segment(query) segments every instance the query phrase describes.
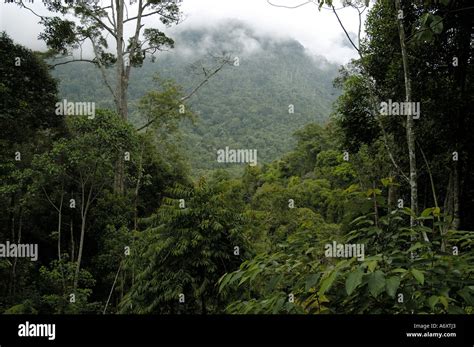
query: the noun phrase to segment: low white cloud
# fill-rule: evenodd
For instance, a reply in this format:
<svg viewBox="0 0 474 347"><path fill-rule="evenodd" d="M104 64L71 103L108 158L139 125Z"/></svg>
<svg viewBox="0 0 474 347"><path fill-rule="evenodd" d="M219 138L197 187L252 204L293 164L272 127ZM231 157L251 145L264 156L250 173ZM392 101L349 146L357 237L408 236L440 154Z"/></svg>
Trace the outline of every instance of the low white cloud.
<svg viewBox="0 0 474 347"><path fill-rule="evenodd" d="M184 0L181 5L185 19L178 27L166 28L162 25L158 25L162 30L171 35L187 28L208 28L217 27L221 30L226 30L225 23L234 20L241 21L254 30L258 36L270 36L274 39L297 39L311 54L324 56L329 61L342 64L357 56L355 50L350 47L336 18L332 11L325 9L319 10L316 4L310 2L303 6L293 9L274 7L265 0ZM20 9L16 4L2 4L0 11L0 31L4 30L17 42L36 50L45 50L45 44L37 38L42 29L37 17L25 9ZM358 24L358 15L354 9L348 8L338 11L341 20L351 36L357 36ZM259 42L247 35L243 30L233 34L248 52L259 50ZM306 0L273 0L274 4L292 6L304 3ZM41 1L36 0L31 6L33 10L41 14L47 14ZM150 26L158 21L149 16L144 22ZM133 30L130 26L126 30Z"/></svg>
<svg viewBox="0 0 474 347"><path fill-rule="evenodd" d="M312 53L324 56L330 61L340 63L346 63L352 58L357 57L357 52L350 46L336 17L333 12L327 9L318 10L318 6L312 3L293 9L272 6L265 0L184 0L182 6L185 17L182 27L200 27L212 25L216 25L231 18L240 20L253 29L260 35L266 35L282 39L292 38L297 40ZM353 36L357 36L359 22L357 13L353 8L338 9L338 14L346 29ZM279 5L293 6L304 3L306 0L275 0L271 3Z"/></svg>

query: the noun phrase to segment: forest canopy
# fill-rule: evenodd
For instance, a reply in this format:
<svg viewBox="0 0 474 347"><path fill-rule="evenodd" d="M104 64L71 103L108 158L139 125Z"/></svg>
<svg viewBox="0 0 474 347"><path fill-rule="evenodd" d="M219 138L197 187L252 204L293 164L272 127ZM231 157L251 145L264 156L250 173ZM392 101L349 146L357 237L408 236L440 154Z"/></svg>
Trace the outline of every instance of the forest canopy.
<svg viewBox="0 0 474 347"><path fill-rule="evenodd" d="M49 51L37 53L15 42L6 31L0 35L0 182L0 314L19 314L473 314L474 304L474 175L472 28L473 12L468 0L344 2L360 11L367 10L364 37L347 37L359 57L339 67L320 56L311 56L297 40L273 41L236 20L221 28L181 31L172 38L153 27L124 40L121 26L103 24L108 11L87 4L48 5L59 17L43 18L44 31L40 35ZM151 1L145 2L165 26L179 24L181 13L178 3ZM87 39L96 48L92 60L57 64ZM64 114L55 104L95 101L93 114ZM260 45L254 52L241 45L234 34L244 32ZM185 56L185 47L196 53L207 39L214 43L205 51ZM118 1L114 19L124 22L123 1ZM116 50L108 50L107 31L116 43ZM83 24L63 19L72 12ZM37 245L38 255L34 262L29 246ZM331 11L332 1L318 2Z"/></svg>

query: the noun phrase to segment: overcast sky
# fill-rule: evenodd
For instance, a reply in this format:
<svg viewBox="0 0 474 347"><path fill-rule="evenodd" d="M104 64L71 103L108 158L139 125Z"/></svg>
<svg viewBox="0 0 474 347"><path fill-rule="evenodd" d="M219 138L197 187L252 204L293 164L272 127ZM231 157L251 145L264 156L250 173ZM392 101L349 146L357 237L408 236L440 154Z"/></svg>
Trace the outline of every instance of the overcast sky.
<svg viewBox="0 0 474 347"><path fill-rule="evenodd" d="M323 8L320 12L316 4L310 3L295 9L280 8L272 6L265 0L183 0L181 7L185 19L179 26L179 31L191 27L202 27L221 23L231 18L240 20L247 24L260 33L278 38L295 38L312 53L324 56L330 61L343 64L356 56L356 52L350 46L334 14L329 10ZM44 50L46 45L37 39L38 33L42 31L42 26L38 24L38 18L25 9L21 9L15 4L6 4L2 1L0 5L0 31L5 31L17 42L35 50ZM356 36L359 24L356 10L349 8L338 10L340 17L346 28L352 35ZM272 0L273 4L291 6L303 4L307 0ZM40 0L35 0L33 5L30 5L34 10L43 15L47 14ZM161 29L172 36L173 29Z"/></svg>

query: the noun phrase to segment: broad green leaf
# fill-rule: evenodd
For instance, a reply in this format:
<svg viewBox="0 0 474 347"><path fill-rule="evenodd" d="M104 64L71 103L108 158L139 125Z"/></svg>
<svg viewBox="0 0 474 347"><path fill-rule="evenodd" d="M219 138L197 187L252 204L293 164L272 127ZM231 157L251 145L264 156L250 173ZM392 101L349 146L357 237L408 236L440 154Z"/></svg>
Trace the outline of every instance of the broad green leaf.
<svg viewBox="0 0 474 347"><path fill-rule="evenodd" d="M350 185L347 189L346 188L344 192L347 193L352 193L358 190L359 189L359 185L357 184L354 184Z"/></svg>
<svg viewBox="0 0 474 347"><path fill-rule="evenodd" d="M434 295L429 298L428 299L428 303L431 309L433 310L435 306L439 301L439 297Z"/></svg>
<svg viewBox="0 0 474 347"><path fill-rule="evenodd" d="M370 272L373 272L377 266L377 261L375 260L371 260L373 261L368 262L368 268Z"/></svg>
<svg viewBox="0 0 474 347"><path fill-rule="evenodd" d="M321 286L318 292L319 295L321 295L325 293L326 291L330 289L332 285L338 274L338 272L337 271L333 271L329 276L322 281Z"/></svg>
<svg viewBox="0 0 474 347"><path fill-rule="evenodd" d="M368 221L367 216L363 215L363 216L358 217L351 221L350 224L354 224L358 225L364 223ZM357 222L362 222L360 223Z"/></svg>
<svg viewBox="0 0 474 347"><path fill-rule="evenodd" d="M431 214L434 209L434 208L429 207L431 208L427 208L421 213L421 217L428 217L430 214L431 216Z"/></svg>
<svg viewBox="0 0 474 347"><path fill-rule="evenodd" d="M273 310L272 309L273 314L277 314L280 311L284 304L286 300L286 298L284 297L280 297L276 302L274 305Z"/></svg>
<svg viewBox="0 0 474 347"><path fill-rule="evenodd" d="M377 270L369 275L368 288L373 297L377 297L380 293L384 291L386 282L385 280L385 276L383 272L379 270Z"/></svg>
<svg viewBox="0 0 474 347"><path fill-rule="evenodd" d="M426 25L429 20L430 18L431 20L431 14L429 13L423 13L425 14L421 15L421 23L424 27Z"/></svg>
<svg viewBox="0 0 474 347"><path fill-rule="evenodd" d="M219 292L223 291L222 290L226 285L232 277L232 275L231 274L228 274L224 275L221 279L222 283L221 281L219 288Z"/></svg>
<svg viewBox="0 0 474 347"><path fill-rule="evenodd" d="M449 306L447 298L443 296L439 296L439 300L443 305L446 310L448 309L448 304Z"/></svg>
<svg viewBox="0 0 474 347"><path fill-rule="evenodd" d="M382 177L381 182L385 188L386 187L392 182L392 179L390 178L383 178Z"/></svg>
<svg viewBox="0 0 474 347"><path fill-rule="evenodd" d="M240 270L238 270L238 271L234 273L231 277L230 282L229 280L228 284L231 284L238 280L243 276L245 272Z"/></svg>
<svg viewBox="0 0 474 347"><path fill-rule="evenodd" d="M408 207L405 207L399 211L405 214L409 215L415 218L417 217L415 213L409 208Z"/></svg>
<svg viewBox="0 0 474 347"><path fill-rule="evenodd" d="M458 291L458 293L466 302L469 306L474 306L474 298L472 294L474 292L473 290L468 288L469 287L464 287L463 289Z"/></svg>
<svg viewBox="0 0 474 347"><path fill-rule="evenodd" d="M411 272L415 279L421 284L425 283L424 282L424 273L419 270L415 269L411 269Z"/></svg>
<svg viewBox="0 0 474 347"><path fill-rule="evenodd" d="M433 40L433 35L432 31L428 30L426 30L420 33L419 41L425 42L423 41L430 42Z"/></svg>
<svg viewBox="0 0 474 347"><path fill-rule="evenodd" d="M386 281L386 290L388 295L393 298L394 297L395 297L396 292L400 284L400 278L396 276L395 276L388 278Z"/></svg>
<svg viewBox="0 0 474 347"><path fill-rule="evenodd" d="M315 273L317 274L312 274L307 277L305 285L305 291L309 291L315 285L319 279L321 275L320 273Z"/></svg>
<svg viewBox="0 0 474 347"><path fill-rule="evenodd" d="M436 15L433 17L433 21L430 23L430 27L432 31L436 34L440 34L442 32L443 28L443 22L441 17Z"/></svg>
<svg viewBox="0 0 474 347"><path fill-rule="evenodd" d="M424 247L424 244L420 243L421 242L417 242L406 251L409 252L410 252L418 249Z"/></svg>
<svg viewBox="0 0 474 347"><path fill-rule="evenodd" d="M362 277L364 273L360 268L355 271L349 274L349 275L346 280L345 286L347 294L350 295L354 290L362 281Z"/></svg>
<svg viewBox="0 0 474 347"><path fill-rule="evenodd" d="M280 275L273 276L268 283L266 287L266 291L268 292L272 292L274 289L276 285L281 279L283 277L280 273Z"/></svg>

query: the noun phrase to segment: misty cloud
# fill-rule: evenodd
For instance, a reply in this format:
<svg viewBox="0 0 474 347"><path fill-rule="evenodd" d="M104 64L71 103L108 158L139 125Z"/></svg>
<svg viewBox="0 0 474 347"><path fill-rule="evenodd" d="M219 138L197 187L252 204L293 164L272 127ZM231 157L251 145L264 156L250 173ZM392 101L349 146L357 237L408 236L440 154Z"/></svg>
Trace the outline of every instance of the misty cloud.
<svg viewBox="0 0 474 347"><path fill-rule="evenodd" d="M175 27L168 28L149 16L143 20L147 27L156 26L174 39L187 29L208 29L211 33L216 27L230 38L229 45L222 47L231 52L255 53L262 49L261 43L258 38L268 36L275 40L283 40L294 39L301 43L310 54L321 55L331 62L342 64L357 56L355 50L351 47L343 33L332 11L323 9L319 11L317 5L310 3L296 9L287 9L274 7L268 4L266 0L183 0L182 9L185 18L182 24ZM0 31L4 30L17 42L35 50L46 50L45 44L37 39L38 35L43 29L38 23L38 18L25 9L20 9L16 4L2 4L0 16ZM199 47L180 47L177 40L176 46L180 53L186 55L205 52L213 49L213 36L198 39ZM343 9L338 12L342 21L352 36L358 31L358 20L357 13L352 9ZM43 15L48 14L41 1L36 0L32 6L35 11ZM279 4L293 5L299 2L295 0L279 0ZM235 20L246 25L236 29ZM132 26L128 26L124 29L130 34L133 30Z"/></svg>

